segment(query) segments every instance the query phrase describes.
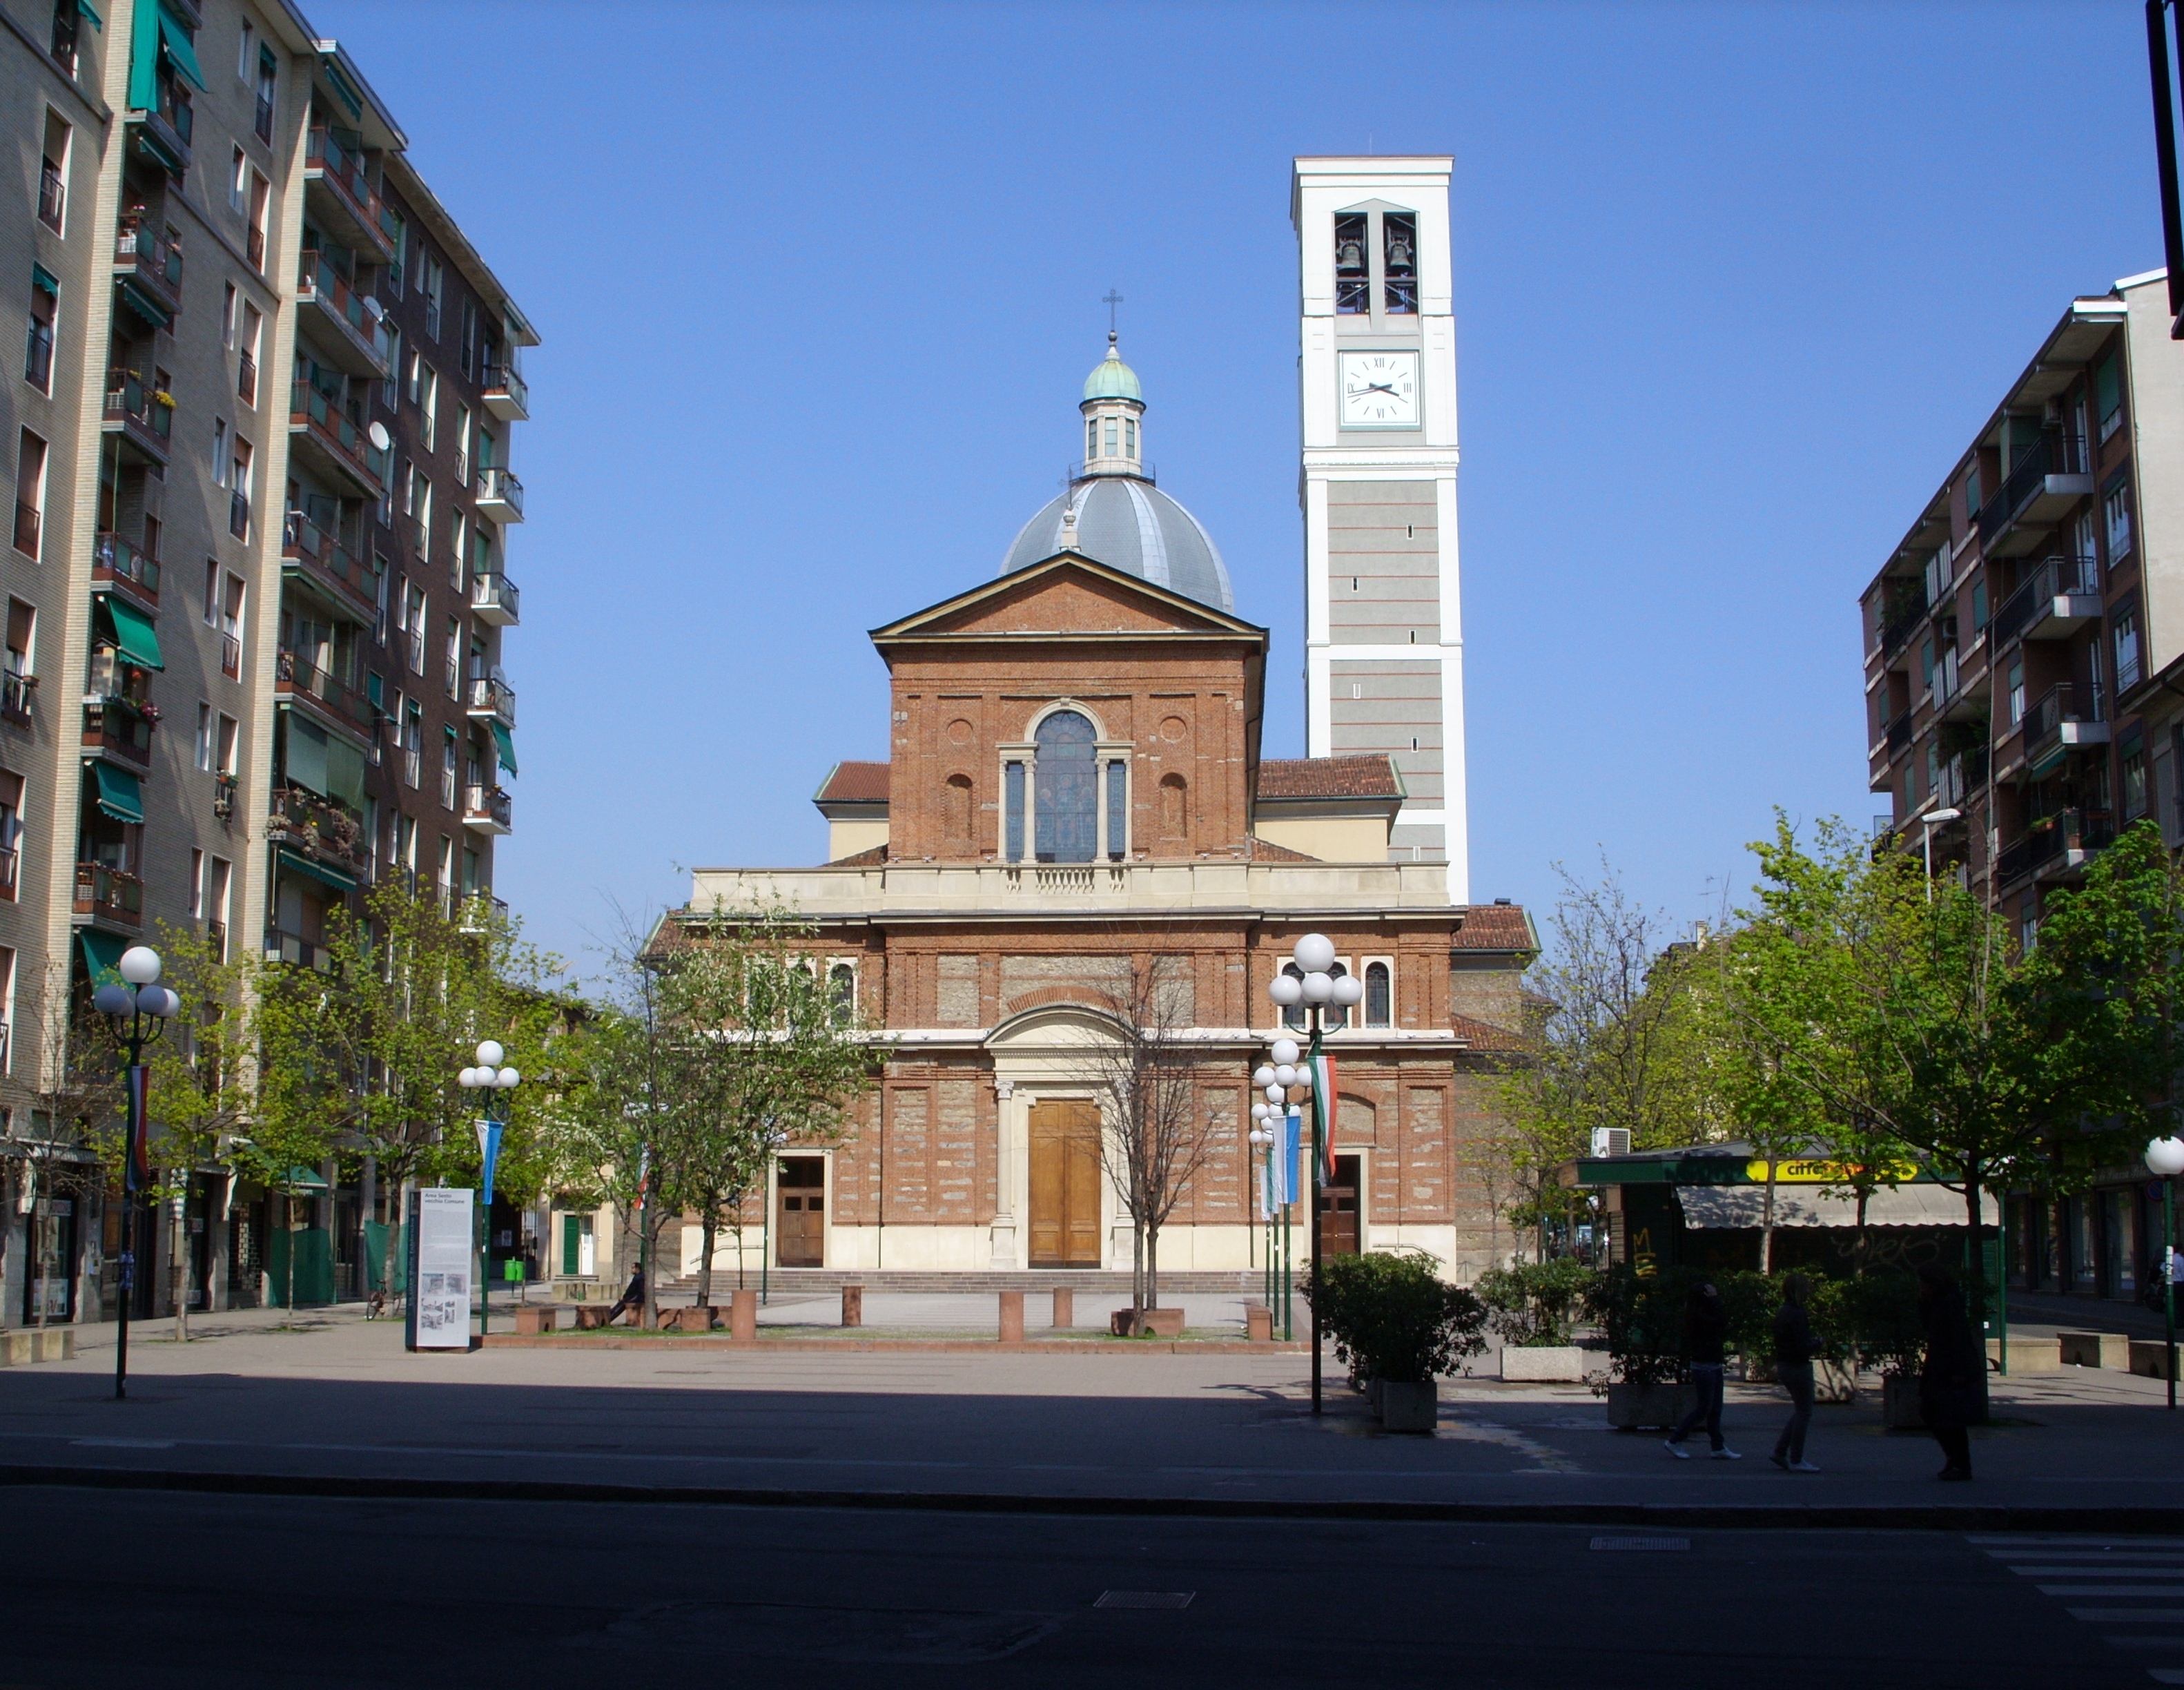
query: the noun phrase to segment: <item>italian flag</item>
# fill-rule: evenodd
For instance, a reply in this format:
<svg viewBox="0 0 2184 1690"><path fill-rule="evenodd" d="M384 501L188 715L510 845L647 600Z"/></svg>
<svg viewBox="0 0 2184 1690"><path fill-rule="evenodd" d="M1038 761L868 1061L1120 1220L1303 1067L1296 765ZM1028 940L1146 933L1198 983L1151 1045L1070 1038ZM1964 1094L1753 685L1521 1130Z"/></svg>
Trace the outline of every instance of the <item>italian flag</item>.
<svg viewBox="0 0 2184 1690"><path fill-rule="evenodd" d="M1334 1169L1334 1155L1336 1096L1336 1073L1334 1058L1323 1048L1313 1052L1306 1064L1312 1074L1316 1127L1313 1139L1321 1186L1333 1185Z"/></svg>

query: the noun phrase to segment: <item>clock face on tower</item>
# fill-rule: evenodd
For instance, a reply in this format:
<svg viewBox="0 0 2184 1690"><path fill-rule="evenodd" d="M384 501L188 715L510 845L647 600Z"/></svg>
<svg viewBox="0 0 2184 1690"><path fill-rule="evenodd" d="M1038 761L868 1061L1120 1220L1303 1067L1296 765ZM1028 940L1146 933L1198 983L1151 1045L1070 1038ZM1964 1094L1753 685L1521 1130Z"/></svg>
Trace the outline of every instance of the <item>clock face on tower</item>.
<svg viewBox="0 0 2184 1690"><path fill-rule="evenodd" d="M1338 355L1341 427L1347 428L1414 428L1419 425L1418 353L1408 351L1346 351Z"/></svg>

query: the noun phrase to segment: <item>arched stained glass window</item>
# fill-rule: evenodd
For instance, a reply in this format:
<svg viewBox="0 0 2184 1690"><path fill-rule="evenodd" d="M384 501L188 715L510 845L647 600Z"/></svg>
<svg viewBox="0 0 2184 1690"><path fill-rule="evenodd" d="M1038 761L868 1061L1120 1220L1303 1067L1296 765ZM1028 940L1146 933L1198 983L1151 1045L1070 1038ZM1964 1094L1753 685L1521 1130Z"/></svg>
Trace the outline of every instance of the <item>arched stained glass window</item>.
<svg viewBox="0 0 2184 1690"><path fill-rule="evenodd" d="M1365 979L1366 993L1365 1000L1366 1022L1368 1026L1384 1027L1391 1026L1391 999L1390 968L1385 962L1375 962L1367 965Z"/></svg>
<svg viewBox="0 0 2184 1690"><path fill-rule="evenodd" d="M1095 730L1088 717L1071 710L1049 715L1039 723L1034 736L1037 747L1034 786L1035 857L1041 863L1091 862L1096 852L1098 797L1095 756Z"/></svg>

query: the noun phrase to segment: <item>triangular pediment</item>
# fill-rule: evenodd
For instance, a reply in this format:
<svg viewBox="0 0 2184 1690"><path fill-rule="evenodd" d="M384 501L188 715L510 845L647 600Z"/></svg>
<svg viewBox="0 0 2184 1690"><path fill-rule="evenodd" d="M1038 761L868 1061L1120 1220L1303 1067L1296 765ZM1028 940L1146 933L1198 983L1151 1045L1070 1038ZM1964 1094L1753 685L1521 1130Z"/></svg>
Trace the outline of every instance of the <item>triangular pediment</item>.
<svg viewBox="0 0 2184 1690"><path fill-rule="evenodd" d="M940 637L978 639L1195 635L1240 636L1264 642L1266 629L1074 552L1063 551L872 631L876 644Z"/></svg>

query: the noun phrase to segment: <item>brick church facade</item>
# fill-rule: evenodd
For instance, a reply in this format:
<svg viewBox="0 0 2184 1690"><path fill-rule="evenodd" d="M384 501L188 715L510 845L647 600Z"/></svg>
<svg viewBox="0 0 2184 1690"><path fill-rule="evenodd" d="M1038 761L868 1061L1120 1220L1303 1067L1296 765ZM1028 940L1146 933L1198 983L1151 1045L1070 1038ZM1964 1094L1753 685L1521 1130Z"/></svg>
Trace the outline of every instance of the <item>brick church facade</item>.
<svg viewBox="0 0 2184 1690"><path fill-rule="evenodd" d="M764 900L790 903L821 929L824 968L893 1047L850 1134L834 1145L788 1147L744 1224L744 1265L1006 1283L1129 1269L1129 1218L1098 1169L1100 1101L1084 1052L1105 1036L1102 1006L1131 964L1161 967L1183 999L1217 1147L1162 1235L1163 1273L1238 1284L1259 1248L1249 1124L1250 1072L1280 1024L1266 989L1302 933L1326 933L1367 996L1329 1040L1339 1062L1336 1189L1326 1199L1335 1247L1422 1247L1467 1281L1513 1247L1491 1176L1496 1075L1517 1051L1520 973L1537 945L1527 916L1511 905L1451 906L1446 867L1389 845L1404 785L1386 754L1266 761L1260 749L1268 633L1223 606L1078 550L1072 505L1052 554L873 632L892 681L889 761L837 764L816 799L833 832L833 859L817 867L699 869L678 923ZM695 1224L686 1228L682 1271L697 1269ZM714 1265L733 1271L738 1244L725 1235Z"/></svg>

